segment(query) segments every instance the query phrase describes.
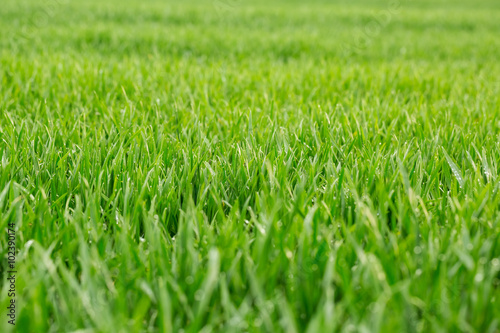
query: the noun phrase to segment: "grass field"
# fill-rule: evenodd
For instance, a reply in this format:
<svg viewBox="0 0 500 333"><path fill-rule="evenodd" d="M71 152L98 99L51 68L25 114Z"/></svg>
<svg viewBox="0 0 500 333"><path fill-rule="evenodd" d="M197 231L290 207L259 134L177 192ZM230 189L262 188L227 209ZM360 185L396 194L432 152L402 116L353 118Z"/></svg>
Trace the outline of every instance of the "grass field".
<svg viewBox="0 0 500 333"><path fill-rule="evenodd" d="M3 0L0 10L0 184L1 332L500 332L500 2L487 0L431 1L247 1L237 0L143 1ZM8 229L15 229L16 264L16 326L9 325L8 241Z"/></svg>

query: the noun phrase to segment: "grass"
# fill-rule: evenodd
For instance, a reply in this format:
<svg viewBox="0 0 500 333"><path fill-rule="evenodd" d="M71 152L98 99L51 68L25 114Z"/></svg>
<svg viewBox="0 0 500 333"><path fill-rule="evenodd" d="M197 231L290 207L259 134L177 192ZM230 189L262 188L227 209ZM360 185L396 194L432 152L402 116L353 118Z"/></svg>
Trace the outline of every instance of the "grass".
<svg viewBox="0 0 500 333"><path fill-rule="evenodd" d="M17 317L15 330L19 332L467 332L499 332L500 326L500 121L500 5L495 1L401 1L395 11L388 2L217 1L162 2L158 1L7 1L0 11L0 208L2 271L0 305L3 310L11 300L7 295L7 225L15 222L17 239ZM2 310L1 332L13 331ZM373 17L383 23L373 28Z"/></svg>

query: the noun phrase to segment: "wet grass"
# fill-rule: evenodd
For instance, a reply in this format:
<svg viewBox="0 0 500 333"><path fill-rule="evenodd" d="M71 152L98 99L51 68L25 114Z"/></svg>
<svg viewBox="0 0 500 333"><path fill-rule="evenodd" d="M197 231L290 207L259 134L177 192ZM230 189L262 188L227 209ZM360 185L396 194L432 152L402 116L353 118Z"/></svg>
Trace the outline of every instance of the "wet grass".
<svg viewBox="0 0 500 333"><path fill-rule="evenodd" d="M500 314L500 203L499 186L500 6L494 1L424 2L400 1L396 10L386 2L272 2L214 1L177 3L130 1L126 2L8 1L0 12L0 224L3 231L14 222L17 236L17 332L142 332L247 332L427 332L431 331L498 332ZM4 273L7 268L7 231L0 239L2 258L1 306L5 309L9 301ZM13 329L2 316L2 332Z"/></svg>

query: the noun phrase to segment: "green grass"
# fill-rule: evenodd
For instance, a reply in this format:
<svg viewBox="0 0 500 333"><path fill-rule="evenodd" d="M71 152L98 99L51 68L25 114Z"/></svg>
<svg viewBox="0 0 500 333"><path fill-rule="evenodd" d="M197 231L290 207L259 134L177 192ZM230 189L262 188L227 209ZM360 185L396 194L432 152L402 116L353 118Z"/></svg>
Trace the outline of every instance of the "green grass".
<svg viewBox="0 0 500 333"><path fill-rule="evenodd" d="M15 222L17 233L17 317L16 332L362 332L500 332L500 4L496 1L400 1L400 8L389 13L389 2L349 1L158 1L4 1L0 8L0 225L2 333L14 329L7 322L7 225ZM373 31L373 16L384 22Z"/></svg>

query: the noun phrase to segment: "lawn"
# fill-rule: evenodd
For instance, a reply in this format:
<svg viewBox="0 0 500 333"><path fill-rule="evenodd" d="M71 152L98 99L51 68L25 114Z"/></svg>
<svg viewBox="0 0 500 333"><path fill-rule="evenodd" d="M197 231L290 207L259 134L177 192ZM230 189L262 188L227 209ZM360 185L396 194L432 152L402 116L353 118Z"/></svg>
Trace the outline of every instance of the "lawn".
<svg viewBox="0 0 500 333"><path fill-rule="evenodd" d="M256 0L141 1L3 0L0 10L0 186L1 332L479 332L500 332L500 2L485 0L306 1ZM15 300L15 326L9 323L7 307ZM15 268L15 296L8 277ZM15 247L15 264L8 260L11 247Z"/></svg>

